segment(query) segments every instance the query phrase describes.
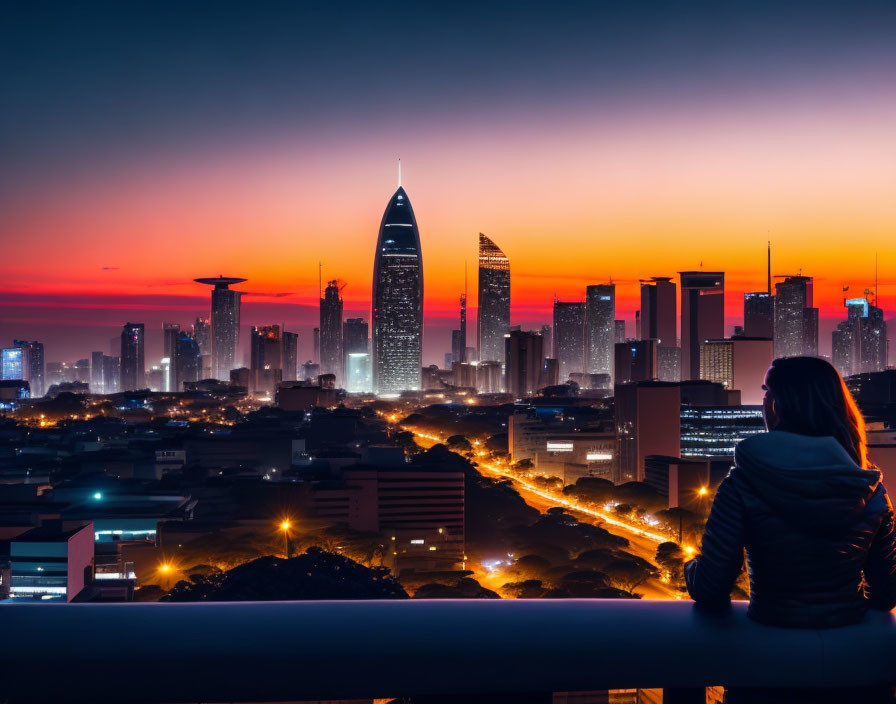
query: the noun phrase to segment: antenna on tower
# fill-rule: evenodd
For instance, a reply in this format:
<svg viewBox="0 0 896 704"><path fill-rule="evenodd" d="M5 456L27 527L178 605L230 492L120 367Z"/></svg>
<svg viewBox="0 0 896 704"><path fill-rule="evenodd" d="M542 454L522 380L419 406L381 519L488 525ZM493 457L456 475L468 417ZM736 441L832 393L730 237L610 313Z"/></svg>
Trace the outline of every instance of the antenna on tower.
<svg viewBox="0 0 896 704"><path fill-rule="evenodd" d="M402 184L401 164L401 160L399 157L398 162L398 187L401 188Z"/></svg>
<svg viewBox="0 0 896 704"><path fill-rule="evenodd" d="M879 282L878 275L878 254L879 253L875 252L875 287L874 291L875 301L875 306L880 307L878 296L878 286Z"/></svg>
<svg viewBox="0 0 896 704"><path fill-rule="evenodd" d="M319 261L319 298L323 298L322 277L322 262Z"/></svg>
<svg viewBox="0 0 896 704"><path fill-rule="evenodd" d="M767 243L767 292L770 296L772 292L771 277L771 257L770 238Z"/></svg>

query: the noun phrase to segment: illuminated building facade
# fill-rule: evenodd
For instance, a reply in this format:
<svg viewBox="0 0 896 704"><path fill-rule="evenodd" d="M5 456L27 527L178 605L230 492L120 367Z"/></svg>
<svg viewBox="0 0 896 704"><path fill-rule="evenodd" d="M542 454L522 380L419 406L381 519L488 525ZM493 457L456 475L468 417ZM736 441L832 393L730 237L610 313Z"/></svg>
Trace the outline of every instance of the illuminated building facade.
<svg viewBox="0 0 896 704"><path fill-rule="evenodd" d="M134 391L145 387L145 367L144 354L145 328L143 323L128 323L124 324L121 335L120 374L120 391Z"/></svg>
<svg viewBox="0 0 896 704"><path fill-rule="evenodd" d="M225 277L195 279L196 282L213 286L211 294L211 329L212 351L212 372L215 379L222 380L229 379L231 369L235 367L236 352L239 339L241 292L229 289L231 285L244 282L245 278Z"/></svg>
<svg viewBox="0 0 896 704"><path fill-rule="evenodd" d="M478 307L477 325L478 329L478 353L480 361L500 361L504 359L504 336L510 331L510 315L511 287L509 259L493 241L483 234L479 232Z"/></svg>
<svg viewBox="0 0 896 704"><path fill-rule="evenodd" d="M615 285L611 284L590 285L586 289L585 314L585 374L606 374L613 378L615 331Z"/></svg>
<svg viewBox="0 0 896 704"><path fill-rule="evenodd" d="M792 276L774 285L776 291L774 305L774 357L801 356L818 356L818 309L813 307L813 278L804 276Z"/></svg>
<svg viewBox="0 0 896 704"><path fill-rule="evenodd" d="M10 589L9 594L11 598L42 599L70 602L84 589L94 561L94 525L90 523L63 531L60 521L45 521L44 525L32 529L12 539L9 546L10 560Z"/></svg>
<svg viewBox="0 0 896 704"><path fill-rule="evenodd" d="M421 383L423 327L423 275L422 254L418 227L411 204L404 189L400 185L387 205L381 223L374 260L372 320L372 377L374 389L379 394L395 394L405 390L419 390Z"/></svg>
<svg viewBox="0 0 896 704"><path fill-rule="evenodd" d="M28 369L29 357L22 348L18 347L0 349L0 368L3 380L27 380L28 376Z"/></svg>
<svg viewBox="0 0 896 704"><path fill-rule="evenodd" d="M42 396L46 393L44 347L42 342L21 340L14 340L12 345L23 350L23 364L25 368L23 378L29 382L31 397L33 398Z"/></svg>
<svg viewBox="0 0 896 704"><path fill-rule="evenodd" d="M772 340L767 338L734 337L729 339L708 340L701 344L700 351L701 379L718 383L730 390L736 389L741 391L741 403L749 405L762 404L764 393L762 387L766 373L774 357Z"/></svg>
<svg viewBox="0 0 896 704"><path fill-rule="evenodd" d="M685 457L733 457L736 444L748 436L764 432L766 429L761 405L711 406L695 406L683 405L680 412L680 456Z"/></svg>
<svg viewBox="0 0 896 704"><path fill-rule="evenodd" d="M774 335L774 297L770 292L744 292L744 335L748 337L772 339Z"/></svg>
<svg viewBox="0 0 896 704"><path fill-rule="evenodd" d="M342 384L344 359L343 344L343 303L339 286L336 280L328 281L324 294L320 299L320 357L321 373L335 375L337 387Z"/></svg>
<svg viewBox="0 0 896 704"><path fill-rule="evenodd" d="M680 273L681 287L681 381L700 379L700 344L707 339L720 339L724 337L724 272L689 271Z"/></svg>
<svg viewBox="0 0 896 704"><path fill-rule="evenodd" d="M351 352L346 355L346 390L351 393L362 393L369 392L372 387L372 383L370 367L370 355L366 352Z"/></svg>
<svg viewBox="0 0 896 704"><path fill-rule="evenodd" d="M553 310L553 357L558 360L559 370L559 381L564 384L572 373L582 373L584 369L585 325L585 303L579 302L563 302L555 299Z"/></svg>
<svg viewBox="0 0 896 704"><path fill-rule="evenodd" d="M884 370L887 366L887 351L886 327L883 311L879 308L870 304L866 297L844 300L847 311L847 319L839 323L832 333L832 361L834 365L843 376Z"/></svg>
<svg viewBox="0 0 896 704"><path fill-rule="evenodd" d="M888 359L887 330L883 310L876 306L868 304L867 313L860 321L860 334L861 344L860 359L861 373L880 371L887 369Z"/></svg>
<svg viewBox="0 0 896 704"><path fill-rule="evenodd" d="M171 371L170 376L173 381L171 390L178 392L184 391L184 382L195 382L201 380L202 362L199 345L189 333L182 331L177 335L174 347L174 355L171 360Z"/></svg>
<svg viewBox="0 0 896 704"><path fill-rule="evenodd" d="M173 369L177 350L178 339L180 334L180 325L176 323L163 323L163 347L162 358L168 358L171 366ZM164 391L174 391L178 390L173 374L168 374L166 380L166 382L163 388Z"/></svg>
<svg viewBox="0 0 896 704"><path fill-rule="evenodd" d="M251 393L273 397L278 384L282 379L282 349L281 330L279 325L252 327L250 342L250 381L249 385Z"/></svg>

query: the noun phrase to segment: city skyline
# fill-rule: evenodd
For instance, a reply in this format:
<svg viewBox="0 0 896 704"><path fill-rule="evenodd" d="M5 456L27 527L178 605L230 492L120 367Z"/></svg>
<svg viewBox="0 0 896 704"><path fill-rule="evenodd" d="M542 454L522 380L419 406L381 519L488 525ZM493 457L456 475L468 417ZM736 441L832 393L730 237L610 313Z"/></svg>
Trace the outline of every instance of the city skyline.
<svg viewBox="0 0 896 704"><path fill-rule="evenodd" d="M896 115L887 69L896 52L884 29L893 20L893 7L871 2L861 14L822 2L808 16L770 5L683 12L593 8L584 16L561 5L551 11L521 3L511 12L479 12L474 23L465 8L402 8L415 31L407 43L369 51L386 18L360 6L350 20L339 20L330 9L301 10L275 4L250 20L253 41L241 69L219 75L196 57L217 54L244 18L225 4L209 14L199 4L177 22L121 14L59 13L52 22L21 9L11 14L1 51L15 69L2 78L9 106L0 117L2 132L14 136L0 190L0 229L7 235L2 272L0 336L48 340L47 359L69 359L86 344L51 341L47 330L67 330L65 338L103 340L126 320L140 318L151 331L162 318L185 323L207 309L193 278L218 271L246 276L243 327L276 323L294 329L317 317L318 261L327 277L345 282L345 313L368 317L374 229L401 156L426 250L426 362L438 362L451 336L464 265L476 262L476 232L489 233L514 264L512 325L535 326L551 319L553 296L572 301L586 286L612 279L617 286L616 309L631 327L641 278L697 269L726 271L726 324L740 317L740 292L765 290L764 245L774 243L773 274L814 276L823 350L829 352L828 333L842 317L841 287L860 292L874 283L874 252L879 256L881 308L894 309L893 211L888 205L896 145L890 126ZM52 75L20 58L37 54L62 59ZM553 40L535 49L526 38L534 25ZM70 47L77 35L93 39L88 55ZM437 57L449 49L464 60L447 67ZM184 29L192 21L205 27L199 40ZM324 57L315 71L304 70L308 57ZM332 43L327 28L339 26L346 34ZM300 18L303 42L290 30ZM472 294L470 326L477 314ZM412 90L414 102L398 100Z"/></svg>

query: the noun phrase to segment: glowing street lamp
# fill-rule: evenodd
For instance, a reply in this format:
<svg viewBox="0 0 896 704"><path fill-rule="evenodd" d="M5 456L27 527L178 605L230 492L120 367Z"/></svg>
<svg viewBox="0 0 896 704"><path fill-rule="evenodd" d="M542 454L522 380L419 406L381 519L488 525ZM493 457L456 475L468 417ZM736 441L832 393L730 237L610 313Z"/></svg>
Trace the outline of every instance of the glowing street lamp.
<svg viewBox="0 0 896 704"><path fill-rule="evenodd" d="M700 497L704 497L708 495L708 488L704 486L699 488L698 492L697 492Z"/></svg>
<svg viewBox="0 0 896 704"><path fill-rule="evenodd" d="M279 526L280 530L284 532L284 550L286 558L289 559L289 531L291 527L291 522L287 519L282 521Z"/></svg>

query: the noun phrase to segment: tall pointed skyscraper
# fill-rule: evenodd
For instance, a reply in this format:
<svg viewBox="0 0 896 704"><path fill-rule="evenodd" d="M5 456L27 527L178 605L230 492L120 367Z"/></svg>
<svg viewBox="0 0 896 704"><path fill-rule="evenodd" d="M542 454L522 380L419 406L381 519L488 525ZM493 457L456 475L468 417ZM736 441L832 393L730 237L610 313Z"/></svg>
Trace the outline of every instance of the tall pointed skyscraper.
<svg viewBox="0 0 896 704"><path fill-rule="evenodd" d="M399 174L399 186L387 205L381 223L374 261L372 301L372 361L374 391L381 394L392 394L407 390L419 390L421 385L423 322L423 271L421 246L418 228L411 204L405 191L401 186Z"/></svg>
<svg viewBox="0 0 896 704"><path fill-rule="evenodd" d="M320 299L320 368L321 374L335 374L337 386L343 384L343 301L341 297L341 289L336 279L328 282L324 294Z"/></svg>
<svg viewBox="0 0 896 704"><path fill-rule="evenodd" d="M504 337L510 331L510 269L509 260L503 251L489 238L480 232L479 237L479 267L477 324L478 330L478 352L480 361L503 361L505 357L505 346Z"/></svg>
<svg viewBox="0 0 896 704"><path fill-rule="evenodd" d="M229 380L231 371L235 366L236 353L239 337L241 292L229 289L231 285L247 281L242 278L220 276L216 278L205 278L195 279L196 282L213 286L211 298L212 374L217 380Z"/></svg>

